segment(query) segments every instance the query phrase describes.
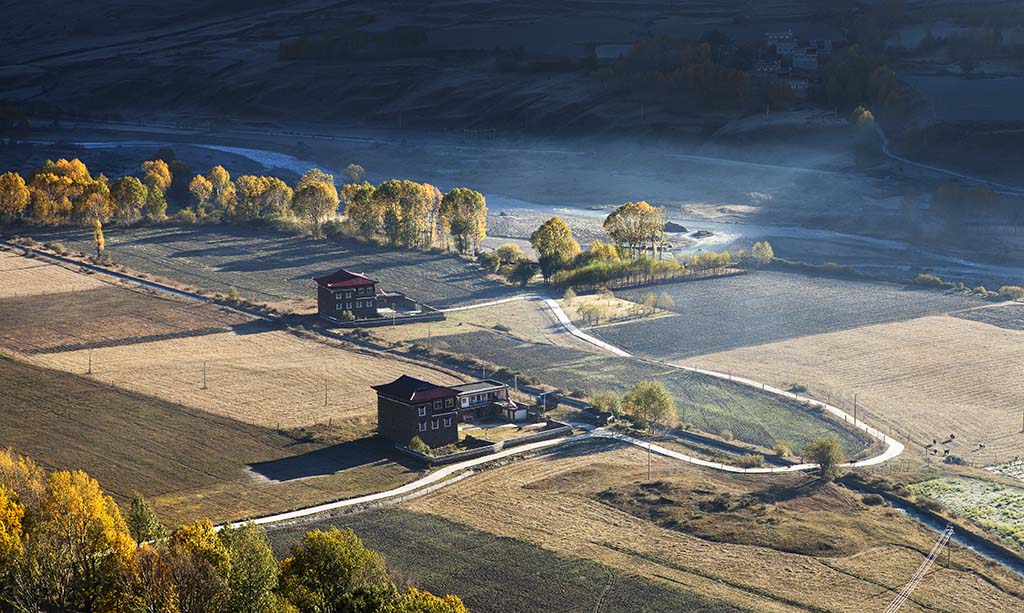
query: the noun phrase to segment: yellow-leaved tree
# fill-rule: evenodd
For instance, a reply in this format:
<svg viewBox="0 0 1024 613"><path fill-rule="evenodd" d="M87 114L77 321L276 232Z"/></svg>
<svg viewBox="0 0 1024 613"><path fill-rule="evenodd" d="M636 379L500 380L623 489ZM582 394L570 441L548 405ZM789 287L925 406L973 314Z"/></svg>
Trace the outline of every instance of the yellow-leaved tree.
<svg viewBox="0 0 1024 613"><path fill-rule="evenodd" d="M0 173L0 219L5 223L10 223L23 213L30 200L30 192L24 180L20 174L13 172Z"/></svg>

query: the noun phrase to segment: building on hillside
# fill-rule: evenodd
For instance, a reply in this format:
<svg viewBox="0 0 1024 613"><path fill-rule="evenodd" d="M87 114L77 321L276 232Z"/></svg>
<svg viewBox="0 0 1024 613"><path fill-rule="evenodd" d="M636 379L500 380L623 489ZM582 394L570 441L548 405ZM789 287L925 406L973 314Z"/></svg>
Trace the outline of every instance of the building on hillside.
<svg viewBox="0 0 1024 613"><path fill-rule="evenodd" d="M784 57L791 57L797 48L798 46L798 40L790 38L786 40L780 40L773 45L778 55Z"/></svg>
<svg viewBox="0 0 1024 613"><path fill-rule="evenodd" d="M390 383L371 387L378 393L378 431L381 436L399 444L408 445L413 437L417 436L431 448L441 447L458 442L458 415L454 404L459 392L454 389L439 385L404 375Z"/></svg>
<svg viewBox="0 0 1024 613"><path fill-rule="evenodd" d="M452 386L442 386L404 375L390 383L372 387L378 394L378 431L380 435L394 442L405 445L416 435L429 446L435 448L458 442L458 422L495 418L511 421L521 421L527 418L526 408L515 403L509 396L509 386L494 380L483 380Z"/></svg>
<svg viewBox="0 0 1024 613"><path fill-rule="evenodd" d="M792 29L782 30L784 31L765 32L765 39L768 47L775 47L779 42L790 41L794 39L794 34Z"/></svg>
<svg viewBox="0 0 1024 613"><path fill-rule="evenodd" d="M509 388L506 384L493 380L482 380L451 387L459 392L456 403L461 421L470 421L492 417L513 421L525 420L527 416L526 407L517 404L509 398Z"/></svg>
<svg viewBox="0 0 1024 613"><path fill-rule="evenodd" d="M762 79L775 78L782 70L782 64L780 58L769 58L765 59L759 59L754 62L754 76Z"/></svg>
<svg viewBox="0 0 1024 613"><path fill-rule="evenodd" d="M318 286L318 314L324 318L336 321L375 318L379 316L377 301L377 281L360 274L354 273L344 269L340 269L329 275L313 278Z"/></svg>
<svg viewBox="0 0 1024 613"><path fill-rule="evenodd" d="M797 70L816 71L819 66L819 60L817 48L813 47L800 47L792 54L792 67Z"/></svg>

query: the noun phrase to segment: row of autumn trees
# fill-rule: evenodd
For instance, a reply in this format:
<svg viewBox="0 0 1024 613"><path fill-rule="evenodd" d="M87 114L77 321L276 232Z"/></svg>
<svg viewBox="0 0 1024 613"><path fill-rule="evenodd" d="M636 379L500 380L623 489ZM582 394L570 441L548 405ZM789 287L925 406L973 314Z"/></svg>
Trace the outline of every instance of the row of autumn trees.
<svg viewBox="0 0 1024 613"><path fill-rule="evenodd" d="M625 203L607 216L603 226L611 240L611 244L595 240L585 252L573 236L571 228L559 217L553 217L542 224L530 237L530 243L537 255L537 263L529 261L514 244L503 245L492 253L481 255L481 264L490 271L502 274L511 281L525 285L539 268L546 282L583 290L652 283L696 274L719 273L736 264L765 264L775 256L768 242L757 242L749 253L745 251L697 254L683 260L665 256L665 216L663 208L641 201Z"/></svg>
<svg viewBox="0 0 1024 613"><path fill-rule="evenodd" d="M140 221L161 222L167 218L167 196L173 184L175 197L188 202L176 215L181 223L214 222L246 223L258 220L289 221L303 220L315 236L323 236L326 229L348 236L405 248L428 249L439 247L474 254L486 233L486 201L481 193L467 188L455 188L444 194L433 185L404 180L390 180L375 186L364 181L345 184L339 193L332 175L316 168L306 172L293 187L273 176L243 175L233 179L223 166L214 166L209 172L188 177L175 175L172 168L191 173L187 165L158 158L141 164L141 179L130 175L112 181L101 174L94 178L79 159L48 162L25 178L11 171L0 175L0 219L7 224L19 219L43 225L93 225L95 221L131 225ZM344 218L336 220L342 203Z"/></svg>
<svg viewBox="0 0 1024 613"><path fill-rule="evenodd" d="M252 523L218 530L207 520L194 522L167 534L143 498L136 495L126 518L117 505L84 471L46 473L29 459L7 451L0 451L0 611L35 612L245 613L330 612L373 613L468 613L456 596L439 597L411 588L403 592L392 583L381 555L365 548L354 532L333 528L308 532L279 565L261 528Z"/></svg>

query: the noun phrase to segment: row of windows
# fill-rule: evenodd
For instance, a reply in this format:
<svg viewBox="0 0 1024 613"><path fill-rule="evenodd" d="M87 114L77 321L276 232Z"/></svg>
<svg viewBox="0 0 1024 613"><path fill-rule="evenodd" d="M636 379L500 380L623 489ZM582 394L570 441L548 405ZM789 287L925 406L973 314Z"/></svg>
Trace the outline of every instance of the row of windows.
<svg viewBox="0 0 1024 613"><path fill-rule="evenodd" d="M430 425L432 430L436 430L440 428L441 419L432 419ZM452 425L452 417L444 417L443 420L443 428L450 428ZM427 431L427 422L419 422L419 431L423 432Z"/></svg>
<svg viewBox="0 0 1024 613"><path fill-rule="evenodd" d="M356 304L356 308L370 308L374 306L374 302L373 298L368 300L357 300L355 304ZM352 310L352 302L348 302L344 303L340 302L336 302L336 310Z"/></svg>
<svg viewBox="0 0 1024 613"><path fill-rule="evenodd" d="M361 287L356 289L355 293L359 296L373 295L375 289L371 287ZM353 295L353 291L345 291L343 292L335 292L335 296L340 298L343 294L344 299L351 299Z"/></svg>
<svg viewBox="0 0 1024 613"><path fill-rule="evenodd" d="M434 401L433 405L435 409L441 409L442 405L446 408L452 408L454 403L453 398L448 398L443 401L439 399ZM422 417L426 416L430 404L418 406L418 415Z"/></svg>

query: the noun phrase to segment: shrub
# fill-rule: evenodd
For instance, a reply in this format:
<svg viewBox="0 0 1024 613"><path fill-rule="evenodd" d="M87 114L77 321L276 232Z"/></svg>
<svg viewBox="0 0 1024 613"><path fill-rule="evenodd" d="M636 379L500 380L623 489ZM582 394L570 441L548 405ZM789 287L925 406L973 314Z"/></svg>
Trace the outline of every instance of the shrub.
<svg viewBox="0 0 1024 613"><path fill-rule="evenodd" d="M987 289L982 285L978 285L973 289L974 293L982 295L987 295L988 293Z"/></svg>
<svg viewBox="0 0 1024 613"><path fill-rule="evenodd" d="M738 457L733 461L733 465L742 468L748 468L763 467L765 463L764 455L758 454L747 454Z"/></svg>
<svg viewBox="0 0 1024 613"><path fill-rule="evenodd" d="M833 435L809 444L805 447L804 456L807 461L819 465L821 477L826 480L830 480L838 476L840 471L839 465L845 462L845 453L837 438Z"/></svg>
<svg viewBox="0 0 1024 613"><path fill-rule="evenodd" d="M66 252L65 246L60 242L56 241L52 241L45 244L45 247L49 250L55 253L62 255Z"/></svg>
<svg viewBox="0 0 1024 613"><path fill-rule="evenodd" d="M808 388L802 384L798 384L794 383L788 387L788 391L795 394L803 394L807 392Z"/></svg>
<svg viewBox="0 0 1024 613"><path fill-rule="evenodd" d="M870 506L879 506L884 504L885 502L884 498L878 494L869 493L862 495L861 499L864 504Z"/></svg>
<svg viewBox="0 0 1024 613"><path fill-rule="evenodd" d="M792 457L792 452L791 448L787 445L783 443L778 443L772 448L775 454L781 457Z"/></svg>
<svg viewBox="0 0 1024 613"><path fill-rule="evenodd" d="M621 397L615 393L606 391L597 394L590 398L590 404L596 409L601 412L605 412L617 416L622 415Z"/></svg>
<svg viewBox="0 0 1024 613"><path fill-rule="evenodd" d="M505 332L507 333L512 331L512 329L508 326L500 323L493 325L493 329L501 332Z"/></svg>
<svg viewBox="0 0 1024 613"><path fill-rule="evenodd" d="M188 225L193 225L197 223L198 219L194 211L190 207L186 207L181 210L177 213L177 219L182 223Z"/></svg>
<svg viewBox="0 0 1024 613"><path fill-rule="evenodd" d="M732 431L727 429L723 429L719 434L719 435L723 440L730 441L734 439L734 435Z"/></svg>
<svg viewBox="0 0 1024 613"><path fill-rule="evenodd" d="M935 275L923 273L920 273L915 276L914 283L922 286L939 288L945 287L947 283L941 279L941 277Z"/></svg>
<svg viewBox="0 0 1024 613"><path fill-rule="evenodd" d="M353 321L357 318L351 311L346 310L341 313L341 318L346 321Z"/></svg>
<svg viewBox="0 0 1024 613"><path fill-rule="evenodd" d="M563 300L567 305L571 305L573 301L576 297L576 294L571 287L566 289L563 295Z"/></svg>
<svg viewBox="0 0 1024 613"><path fill-rule="evenodd" d="M941 512L945 510L945 507L941 501L927 496L919 496L917 499L917 503L921 506L933 512Z"/></svg>
<svg viewBox="0 0 1024 613"><path fill-rule="evenodd" d="M236 287L231 287L228 292L227 296L227 300L232 303L238 303L240 300L240 295Z"/></svg>
<svg viewBox="0 0 1024 613"><path fill-rule="evenodd" d="M412 450L424 454L429 455L432 449L418 436L413 436L410 440L408 446Z"/></svg>
<svg viewBox="0 0 1024 613"><path fill-rule="evenodd" d="M999 288L998 292L999 296L1015 300L1020 300L1024 299L1024 288L1019 286L1005 285Z"/></svg>

